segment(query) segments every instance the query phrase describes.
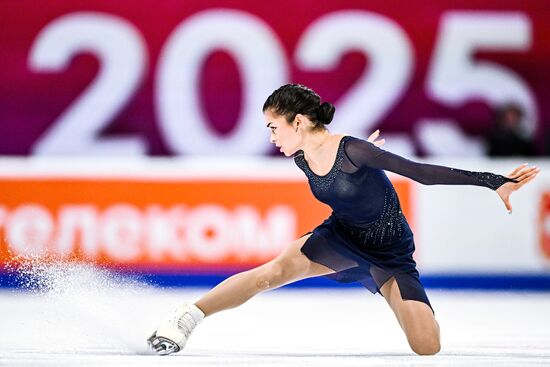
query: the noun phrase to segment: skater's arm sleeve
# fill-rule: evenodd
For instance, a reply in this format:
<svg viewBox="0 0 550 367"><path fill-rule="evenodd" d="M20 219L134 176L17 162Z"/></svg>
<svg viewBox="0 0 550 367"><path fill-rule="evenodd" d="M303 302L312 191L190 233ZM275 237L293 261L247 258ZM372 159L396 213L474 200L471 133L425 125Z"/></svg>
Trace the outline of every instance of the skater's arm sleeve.
<svg viewBox="0 0 550 367"><path fill-rule="evenodd" d="M487 172L475 172L442 166L415 162L402 157L379 148L369 142L359 139L354 138L347 141L345 147L345 153L353 165L359 169L365 166L390 171L409 178L423 184L428 185L444 184L451 185L473 185L486 187L495 190L506 182L515 181L504 176Z"/></svg>

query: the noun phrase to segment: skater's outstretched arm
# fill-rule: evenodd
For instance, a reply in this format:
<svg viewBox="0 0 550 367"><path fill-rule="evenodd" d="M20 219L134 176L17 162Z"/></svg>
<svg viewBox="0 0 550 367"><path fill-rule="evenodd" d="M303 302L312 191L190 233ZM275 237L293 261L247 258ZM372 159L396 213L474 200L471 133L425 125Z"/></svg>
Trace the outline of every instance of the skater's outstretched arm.
<svg viewBox="0 0 550 367"><path fill-rule="evenodd" d="M526 164L520 166L515 169L507 176L500 175L487 172L476 172L442 166L411 161L395 154L384 150L369 142L357 138L353 138L346 142L345 151L349 159L358 169L365 166L387 170L412 179L426 185L444 184L453 185L473 185L487 187L498 192L508 211L511 212L511 206L509 200L510 194L520 188L525 184L535 178L540 170L536 167L530 167Z"/></svg>
<svg viewBox="0 0 550 367"><path fill-rule="evenodd" d="M382 149L364 140L354 138L346 142L345 151L351 162L358 168L365 166L387 170L412 179L420 183L427 185L443 184L456 185L474 185L487 187L495 190L505 183L510 182L515 182L519 177L528 173L533 173L537 168L523 165L514 170L512 176L507 177L500 175L487 172L475 172L442 166L412 161ZM520 172L521 176L517 176Z"/></svg>

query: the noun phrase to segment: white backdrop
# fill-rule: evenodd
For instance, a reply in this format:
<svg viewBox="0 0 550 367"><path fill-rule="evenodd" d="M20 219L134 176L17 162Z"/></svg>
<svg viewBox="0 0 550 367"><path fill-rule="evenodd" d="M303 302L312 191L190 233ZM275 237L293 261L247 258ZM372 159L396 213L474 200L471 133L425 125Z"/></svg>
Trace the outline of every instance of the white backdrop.
<svg viewBox="0 0 550 367"><path fill-rule="evenodd" d="M544 230L540 218L540 208L543 192L550 192L550 161L529 161L528 163L541 167L541 172L537 178L512 195L511 200L513 208L512 214L508 214L502 202L496 193L486 188L470 186L430 186L416 185L416 228L417 258L420 268L426 272L448 273L457 272L466 273L541 272L550 270L550 258L544 258L539 238L540 232ZM512 160L455 160L449 158L429 161L430 162L472 170L500 173L508 173L511 169L526 161ZM550 228L546 224L546 233L550 234ZM546 222L550 222L549 212Z"/></svg>

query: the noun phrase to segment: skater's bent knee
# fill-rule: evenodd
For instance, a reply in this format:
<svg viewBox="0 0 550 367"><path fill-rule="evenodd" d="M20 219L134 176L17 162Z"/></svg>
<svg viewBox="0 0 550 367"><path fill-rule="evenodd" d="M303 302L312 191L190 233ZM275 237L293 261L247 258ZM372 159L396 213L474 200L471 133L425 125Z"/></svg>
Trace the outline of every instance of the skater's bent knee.
<svg viewBox="0 0 550 367"><path fill-rule="evenodd" d="M412 348L415 353L419 355L434 355L440 352L440 346L438 343L437 345L427 346L414 347Z"/></svg>
<svg viewBox="0 0 550 367"><path fill-rule="evenodd" d="M421 355L435 355L440 351L441 347L439 338L430 338L426 339L416 342L410 343L411 348L416 354Z"/></svg>

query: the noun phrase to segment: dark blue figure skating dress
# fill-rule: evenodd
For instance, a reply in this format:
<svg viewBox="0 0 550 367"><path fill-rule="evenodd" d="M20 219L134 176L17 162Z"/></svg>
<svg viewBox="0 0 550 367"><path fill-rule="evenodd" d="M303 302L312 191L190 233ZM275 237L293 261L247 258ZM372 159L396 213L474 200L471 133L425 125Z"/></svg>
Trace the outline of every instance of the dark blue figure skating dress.
<svg viewBox="0 0 550 367"><path fill-rule="evenodd" d="M311 171L304 157L303 151L298 151L294 157L296 165L305 172L314 196L332 208L333 212L324 222L313 230L301 250L310 260L332 269L336 272L326 276L340 282L359 282L373 293L379 292L382 285L392 277L396 279L402 298L424 302L431 308L428 298L420 281L413 255L415 247L412 232L402 212L395 189L383 170L391 171L427 185L442 184L483 186L495 190L503 184L512 180L500 175L483 172L473 172L440 166L414 162L383 150L369 142L346 135L340 141L333 167L326 175L320 176Z"/></svg>

